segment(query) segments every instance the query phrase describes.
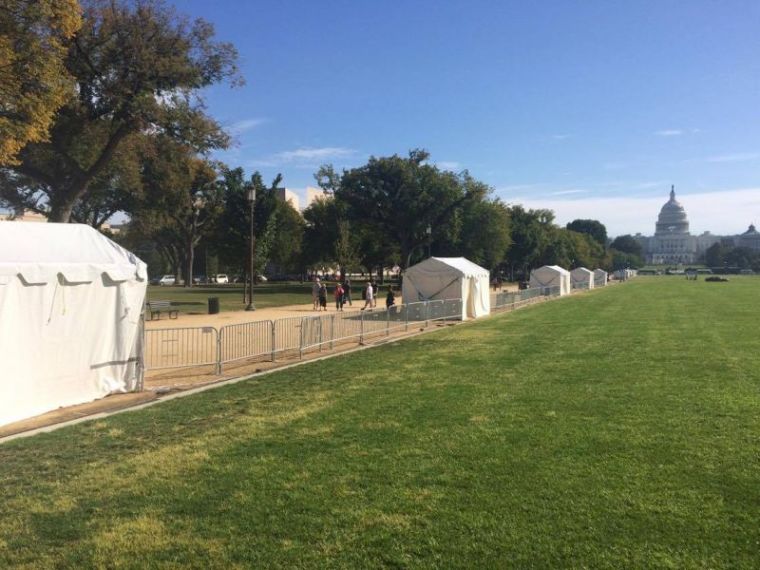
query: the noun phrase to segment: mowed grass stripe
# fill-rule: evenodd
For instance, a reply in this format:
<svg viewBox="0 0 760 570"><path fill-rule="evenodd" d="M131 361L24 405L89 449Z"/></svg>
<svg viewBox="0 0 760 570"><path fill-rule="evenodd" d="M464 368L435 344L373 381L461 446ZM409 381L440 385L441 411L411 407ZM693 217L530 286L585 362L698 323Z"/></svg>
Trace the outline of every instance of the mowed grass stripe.
<svg viewBox="0 0 760 570"><path fill-rule="evenodd" d="M147 409L0 446L0 567L403 567L571 566L604 567L757 567L760 562L760 361L757 336L760 281L746 277L723 285L664 278L641 279L628 284L536 306L527 310L308 365Z"/></svg>

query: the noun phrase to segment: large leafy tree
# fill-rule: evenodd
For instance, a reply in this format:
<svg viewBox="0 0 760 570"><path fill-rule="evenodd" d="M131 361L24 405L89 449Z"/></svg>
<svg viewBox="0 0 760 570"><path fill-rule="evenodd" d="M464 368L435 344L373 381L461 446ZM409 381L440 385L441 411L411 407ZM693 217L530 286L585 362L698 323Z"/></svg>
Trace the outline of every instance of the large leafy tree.
<svg viewBox="0 0 760 570"><path fill-rule="evenodd" d="M19 154L19 164L5 171L0 178L0 196L13 205L45 211L51 221L68 222L77 204L88 199L91 190L99 177L106 176L124 142L132 136L164 136L199 151L225 146L228 139L214 120L207 116L198 92L207 86L229 78L237 81L236 52L232 45L214 41L213 26L202 20L189 21L159 0L88 0L85 4L83 26L67 43L66 69L76 80L76 95L59 110L48 141L29 144Z"/></svg>
<svg viewBox="0 0 760 570"><path fill-rule="evenodd" d="M555 228L553 223L554 215L550 210L527 210L518 204L510 207L511 233L511 244L507 253L508 263L512 279L515 279L515 270L525 277L529 275L530 269L540 263L541 258L548 246L552 241Z"/></svg>
<svg viewBox="0 0 760 570"><path fill-rule="evenodd" d="M576 232L586 234L590 236L599 244L603 247L605 247L607 242L607 231L605 226L597 220L591 219L576 219L566 225L566 229Z"/></svg>
<svg viewBox="0 0 760 570"><path fill-rule="evenodd" d="M192 287L193 267L196 247L203 238L211 235L222 210L222 193L216 181L217 175L215 165L193 153L191 149L164 139L161 144L156 145L153 154L145 159L143 169L144 200L136 209L136 217L146 223L160 243L166 242L169 250L177 256L177 266L182 265L186 287Z"/></svg>
<svg viewBox="0 0 760 570"><path fill-rule="evenodd" d="M256 172L247 180L242 167L233 169L224 169L220 185L224 199L224 208L213 244L213 248L223 266L235 271L248 272L248 259L247 255L250 232L250 205L247 199L247 192L250 187L256 189L256 198L254 212L254 229L256 237L256 262L255 273L259 276L270 261L286 268L297 266L300 255L304 223L299 214L290 204L277 198L282 178L279 174L269 186L265 185L260 173Z"/></svg>
<svg viewBox="0 0 760 570"><path fill-rule="evenodd" d="M341 202L346 204L349 219L376 232L381 242L397 244L402 267L408 266L414 253L428 243L427 228L432 227L433 239L450 237L446 234L454 230L455 212L471 197L475 189L467 186L459 175L441 170L427 162L429 155L425 150L412 150L408 156L371 157L366 165L343 172L335 196Z"/></svg>
<svg viewBox="0 0 760 570"><path fill-rule="evenodd" d="M610 247L620 252L629 254L641 257L643 250L641 243L629 234L625 235L619 236L614 239Z"/></svg>
<svg viewBox="0 0 760 570"><path fill-rule="evenodd" d="M46 139L56 111L74 94L74 83L64 64L68 41L81 26L81 10L77 0L1 0L0 5L0 165L16 164L18 152L28 143L42 141Z"/></svg>

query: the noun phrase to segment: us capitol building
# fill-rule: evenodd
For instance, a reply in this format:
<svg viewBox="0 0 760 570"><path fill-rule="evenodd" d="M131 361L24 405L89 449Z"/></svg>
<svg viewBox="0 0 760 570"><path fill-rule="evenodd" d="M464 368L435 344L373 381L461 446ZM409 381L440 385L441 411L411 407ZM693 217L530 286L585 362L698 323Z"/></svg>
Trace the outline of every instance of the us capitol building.
<svg viewBox="0 0 760 570"><path fill-rule="evenodd" d="M720 236L705 232L700 235L691 235L689 231L689 222L685 209L676 199L674 187L671 187L670 198L662 207L656 223L654 236L644 236L638 232L634 237L642 246L646 263L655 264L685 264L697 262L708 248L717 243L760 250L760 234L752 224L745 233L734 236Z"/></svg>

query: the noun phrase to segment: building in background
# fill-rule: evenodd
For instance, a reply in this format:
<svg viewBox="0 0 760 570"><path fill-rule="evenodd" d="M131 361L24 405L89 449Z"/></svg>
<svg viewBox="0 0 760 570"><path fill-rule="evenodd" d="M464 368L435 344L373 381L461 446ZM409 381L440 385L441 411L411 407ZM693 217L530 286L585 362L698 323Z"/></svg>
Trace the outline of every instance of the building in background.
<svg viewBox="0 0 760 570"><path fill-rule="evenodd" d="M298 195L293 191L287 188L276 188L277 193L276 195L278 199L284 202L288 202L296 211L300 211L300 200Z"/></svg>
<svg viewBox="0 0 760 570"><path fill-rule="evenodd" d="M750 225L749 230L743 234L735 236L723 236L715 235L707 231L699 235L691 235L689 228L689 221L684 207L676 198L674 187L672 185L669 199L661 208L655 227L655 234L651 236L645 236L639 233L633 237L641 244L646 263L654 264L688 264L698 262L709 248L716 243L723 243L729 245L747 247L760 250L760 234L755 229L754 225Z"/></svg>
<svg viewBox="0 0 760 570"><path fill-rule="evenodd" d="M47 219L45 215L29 210L23 209L23 210L0 212L0 221L37 222L47 222Z"/></svg>
<svg viewBox="0 0 760 570"><path fill-rule="evenodd" d="M304 208L308 208L310 206L316 201L323 199L326 195L322 189L311 187L306 187L305 196L305 204Z"/></svg>

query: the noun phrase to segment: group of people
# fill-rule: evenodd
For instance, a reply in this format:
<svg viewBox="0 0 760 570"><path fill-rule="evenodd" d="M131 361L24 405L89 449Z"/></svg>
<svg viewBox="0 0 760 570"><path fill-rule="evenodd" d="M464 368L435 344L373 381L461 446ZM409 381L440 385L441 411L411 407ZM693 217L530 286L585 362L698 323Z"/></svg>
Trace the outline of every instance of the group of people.
<svg viewBox="0 0 760 570"><path fill-rule="evenodd" d="M343 282L338 282L335 286L333 294L337 311L342 311L345 304L352 306L351 289L352 288L350 279L346 278ZM316 277L312 287L312 291L313 309L319 311L327 311L327 301L328 293L326 284ZM360 310L376 307L376 293L378 290L377 285L372 281L367 281L362 295L366 305ZM395 305L395 294L391 285L389 286L386 298L386 307L388 308Z"/></svg>

